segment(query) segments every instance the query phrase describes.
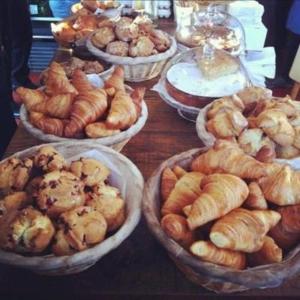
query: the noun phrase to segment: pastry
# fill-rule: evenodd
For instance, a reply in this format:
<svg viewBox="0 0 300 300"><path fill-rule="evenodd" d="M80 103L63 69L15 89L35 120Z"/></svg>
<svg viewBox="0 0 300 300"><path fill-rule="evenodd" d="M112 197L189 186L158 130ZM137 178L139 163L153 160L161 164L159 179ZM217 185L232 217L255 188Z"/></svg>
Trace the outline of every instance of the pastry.
<svg viewBox="0 0 300 300"><path fill-rule="evenodd" d="M99 6L99 1L97 0L80 0L80 2L83 7L84 8L88 9L90 11L95 12Z"/></svg>
<svg viewBox="0 0 300 300"><path fill-rule="evenodd" d="M97 160L90 158L81 158L81 159L77 161L73 161L70 166L70 171L76 176L81 179L85 186L89 186L91 187L105 181L108 177L110 173L109 169L103 164Z"/></svg>
<svg viewBox="0 0 300 300"><path fill-rule="evenodd" d="M106 234L107 226L106 222L103 216L97 211L90 207L86 206L80 206L64 213L60 215L59 220L59 226L62 231L55 238L55 242L52 247L53 252L57 255L66 255L70 254L70 250L75 249L81 251L96 244L100 242L104 239ZM68 243L70 247L66 247L66 243ZM62 241L60 240L62 237Z"/></svg>
<svg viewBox="0 0 300 300"><path fill-rule="evenodd" d="M168 49L169 49L171 45L171 41L167 33L166 33L161 30L154 29L150 31L149 36L150 40L152 41L155 46L156 49L160 52L164 52Z"/></svg>
<svg viewBox="0 0 300 300"><path fill-rule="evenodd" d="M216 222L213 226L210 233L210 240L218 247L238 251L242 251L248 253L252 253L260 250L263 245L265 237L268 231L278 223L281 217L280 214L275 211L269 210L254 210L252 211L240 208L237 208Z"/></svg>
<svg viewBox="0 0 300 300"><path fill-rule="evenodd" d="M75 22L74 22L72 27L77 31L85 30L86 31L92 31L96 29L97 27L97 19L95 15L81 15L77 17Z"/></svg>
<svg viewBox="0 0 300 300"><path fill-rule="evenodd" d="M69 43L71 43L75 42L76 38L76 30L73 29L72 24L71 24L68 22L61 22L57 24L51 23L51 30L54 36L57 40Z"/></svg>
<svg viewBox="0 0 300 300"><path fill-rule="evenodd" d="M44 146L39 149L34 157L34 163L35 167L41 168L44 172L51 172L57 170L61 170L66 166L66 162L64 158L56 149L51 146Z"/></svg>
<svg viewBox="0 0 300 300"><path fill-rule="evenodd" d="M65 126L64 133L65 137L73 137L82 131L87 124L95 122L99 118L103 115L107 108L107 96L104 90L99 88L94 88L96 89L86 91L80 93L73 105L71 109L70 116L70 122Z"/></svg>
<svg viewBox="0 0 300 300"><path fill-rule="evenodd" d="M56 256L71 255L77 252L78 250L71 245L68 241L64 229L58 229L53 239L54 241L52 246L52 250L53 252Z"/></svg>
<svg viewBox="0 0 300 300"><path fill-rule="evenodd" d="M36 104L43 103L45 100L46 102L47 96L40 90L35 90L22 87L18 87L16 90L16 92L20 97L23 103L28 111L31 111L34 106L36 106Z"/></svg>
<svg viewBox="0 0 300 300"><path fill-rule="evenodd" d="M247 127L248 123L247 119L244 117L242 113L236 110L226 110L222 112L220 112L213 118L208 121L206 125L207 130L212 133L215 137L220 138L226 138L235 136L239 136L243 130Z"/></svg>
<svg viewBox="0 0 300 300"><path fill-rule="evenodd" d="M84 68L83 66L83 71L87 74L98 74L103 72L104 70L104 68L102 64L97 61L85 61Z"/></svg>
<svg viewBox="0 0 300 300"><path fill-rule="evenodd" d="M201 172L205 174L220 173L229 173L237 176L241 178L256 179L267 175L267 171L264 164L247 155L239 148L237 144L227 141L219 140L215 142L214 146L205 153L200 155L195 159L193 161L191 166L193 171Z"/></svg>
<svg viewBox="0 0 300 300"><path fill-rule="evenodd" d="M142 101L143 101L146 90L146 88L142 87L138 87L133 90L133 91L130 95L131 98L135 106L138 117L141 115L142 109Z"/></svg>
<svg viewBox="0 0 300 300"><path fill-rule="evenodd" d="M245 106L248 106L252 104L253 103L257 103L262 101L260 100L269 99L270 99L272 95L272 91L268 89L261 87L252 86L244 88L242 91L241 91L237 93L237 95L243 102Z"/></svg>
<svg viewBox="0 0 300 300"><path fill-rule="evenodd" d="M45 113L50 117L62 119L66 119L69 117L72 105L73 105L74 100L74 96L71 94L57 94L59 95L52 96L46 103L46 109Z"/></svg>
<svg viewBox="0 0 300 300"><path fill-rule="evenodd" d="M163 204L166 201L174 188L178 180L177 176L176 175L170 168L166 168L162 173L161 184L161 189L160 187L162 199Z"/></svg>
<svg viewBox="0 0 300 300"><path fill-rule="evenodd" d="M125 57L128 56L129 47L128 43L121 41L113 41L108 44L106 48L106 52L112 55Z"/></svg>
<svg viewBox="0 0 300 300"><path fill-rule="evenodd" d="M290 124L285 114L279 110L275 109L268 109L259 114L256 120L256 125L260 128L273 140L277 143L282 146L292 146L295 136L295 132L293 128Z"/></svg>
<svg viewBox="0 0 300 300"><path fill-rule="evenodd" d="M228 267L239 270L245 269L246 265L246 259L245 254L240 252L224 249L217 248L214 244L208 241L197 241L191 245L190 250L194 255L200 258L204 261Z"/></svg>
<svg viewBox="0 0 300 300"><path fill-rule="evenodd" d="M9 250L22 253L26 252L35 253L39 253L46 249L50 242L55 232L54 226L49 218L41 213L37 210L31 207L29 207L20 211L20 212L10 224L6 232L5 231L6 237L2 240L0 237L0 243L2 248Z"/></svg>
<svg viewBox="0 0 300 300"><path fill-rule="evenodd" d="M200 186L201 186L201 193L198 197L192 204L191 210L188 214L187 222L190 229L192 230L209 222L219 218L227 214L234 209L240 207L246 199L249 193L248 187L244 181L235 176L227 174L212 174L202 179Z"/></svg>
<svg viewBox="0 0 300 300"><path fill-rule="evenodd" d="M132 19L127 17L121 17L119 21L116 22L115 27L115 33L118 39L125 42L129 42L132 40L137 38L139 33L139 29L138 25L134 23Z"/></svg>
<svg viewBox="0 0 300 300"><path fill-rule="evenodd" d="M148 37L144 36L141 36L136 39L132 40L129 47L129 55L132 57L143 57L152 55L154 50L155 45L153 43Z"/></svg>
<svg viewBox="0 0 300 300"><path fill-rule="evenodd" d="M26 192L20 191L22 192L15 192L11 194L8 195L2 199L0 199L0 219L2 218L11 211L16 211L22 209L26 206L30 205L32 203L32 199L28 196Z"/></svg>
<svg viewBox="0 0 300 300"><path fill-rule="evenodd" d="M276 147L276 151L277 157L284 159L290 159L300 155L300 150L297 148L291 145L292 146L278 146Z"/></svg>
<svg viewBox="0 0 300 300"><path fill-rule="evenodd" d="M83 190L84 186L80 179L71 173L66 171L53 171L53 172L45 174L42 181L40 182L38 195L37 196L37 204L40 210L44 212L48 215L52 217L56 217L60 214L68 210L72 209L81 205L83 205L85 199Z"/></svg>
<svg viewBox="0 0 300 300"><path fill-rule="evenodd" d="M264 265L267 264L278 263L282 261L283 257L282 249L278 247L278 246L272 238L268 236L265 236L264 241L262 248L258 251L247 255L247 260L251 267L252 266Z"/></svg>
<svg viewBox="0 0 300 300"><path fill-rule="evenodd" d="M72 83L73 85L80 94L85 92L88 91L95 89L95 87L91 84L86 75L84 72L78 69L74 71L72 77Z"/></svg>
<svg viewBox="0 0 300 300"><path fill-rule="evenodd" d="M114 71L110 77L105 81L105 89L109 89L113 88L116 91L120 90L121 91L125 91L124 78L124 71L122 67L118 66L116 67L115 67Z"/></svg>
<svg viewBox="0 0 300 300"><path fill-rule="evenodd" d="M175 185L170 194L164 203L162 207L161 212L163 216L171 213L176 214L182 214L182 210L184 207L193 203L201 193L200 184L204 177L203 173L195 172L190 172L180 178Z"/></svg>
<svg viewBox="0 0 300 300"><path fill-rule="evenodd" d="M99 138L111 136L117 134L121 132L119 129L109 129L106 124L105 122L96 122L90 124L85 127L85 131L86 135L90 138Z"/></svg>
<svg viewBox="0 0 300 300"><path fill-rule="evenodd" d="M162 228L168 236L174 240L183 247L185 248L189 248L191 244L195 241L195 234L188 228L186 220L183 216L178 215L174 214L166 214L161 220L161 226Z"/></svg>
<svg viewBox="0 0 300 300"><path fill-rule="evenodd" d="M254 182L249 183L248 187L249 189L249 194L245 202L244 201L244 206L250 209L261 209L259 210L267 209L268 207L267 202L260 187L257 182L253 181Z"/></svg>
<svg viewBox="0 0 300 300"><path fill-rule="evenodd" d="M16 158L10 158L5 161L0 163L0 194L7 194L11 192L18 191L22 191L29 179L30 174L33 166L33 161L27 158L23 160Z"/></svg>
<svg viewBox="0 0 300 300"><path fill-rule="evenodd" d="M177 177L179 179L187 173L187 171L178 165L176 165L173 167L173 171Z"/></svg>
<svg viewBox="0 0 300 300"><path fill-rule="evenodd" d="M125 206L125 201L121 198L120 193L118 189L107 185L99 185L94 191L91 198L87 203L88 206L92 207L100 213L105 218L107 225L107 231L110 232L117 230L124 222L126 217Z"/></svg>
<svg viewBox="0 0 300 300"><path fill-rule="evenodd" d="M101 49L105 47L111 42L115 40L115 34L112 27L101 27L94 33L91 39L91 41L95 47L99 48Z"/></svg>

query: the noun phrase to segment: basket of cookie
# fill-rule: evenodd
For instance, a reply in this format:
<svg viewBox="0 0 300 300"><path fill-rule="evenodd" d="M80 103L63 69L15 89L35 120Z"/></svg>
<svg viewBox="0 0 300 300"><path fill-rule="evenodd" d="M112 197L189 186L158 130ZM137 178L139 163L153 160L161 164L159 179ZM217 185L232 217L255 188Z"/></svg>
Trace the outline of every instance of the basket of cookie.
<svg viewBox="0 0 300 300"><path fill-rule="evenodd" d="M165 32L155 28L151 20L145 16L138 16L134 19L127 17L122 17L117 22L113 22L93 32L87 40L87 48L93 55L113 64L122 65L124 69L126 81L141 82L156 77L161 71L168 59L175 54L177 47L175 39Z"/></svg>
<svg viewBox="0 0 300 300"><path fill-rule="evenodd" d="M0 162L0 225L1 229L0 238L0 263L28 269L38 273L49 275L66 275L80 272L90 267L106 254L120 245L131 233L139 222L141 211L141 205L143 186L143 178L139 171L132 162L122 155L111 149L97 144L92 146L84 142L78 142L75 148L73 143L62 142L33 147L18 153Z"/></svg>
<svg viewBox="0 0 300 300"><path fill-rule="evenodd" d="M300 272L300 237L299 172L284 164L261 162L243 152L236 143L218 139L212 148L194 149L172 157L161 164L148 181L144 190L143 211L150 230L167 251L179 269L194 283L219 293L230 293L249 289L277 287L285 281Z"/></svg>
<svg viewBox="0 0 300 300"><path fill-rule="evenodd" d="M143 128L148 116L147 106L143 100L145 89L140 87L133 90L124 84L124 70L120 67L116 67L113 73L104 82L98 75L92 83L83 71L76 69L73 74L71 80L68 79L62 66L54 61L49 67L45 81L45 86L41 89L37 90L33 90L21 87L16 90L24 104L21 108L20 115L21 120L27 130L35 137L41 140L49 142L86 140L94 141L100 144L111 147L119 151L123 148L126 143Z"/></svg>

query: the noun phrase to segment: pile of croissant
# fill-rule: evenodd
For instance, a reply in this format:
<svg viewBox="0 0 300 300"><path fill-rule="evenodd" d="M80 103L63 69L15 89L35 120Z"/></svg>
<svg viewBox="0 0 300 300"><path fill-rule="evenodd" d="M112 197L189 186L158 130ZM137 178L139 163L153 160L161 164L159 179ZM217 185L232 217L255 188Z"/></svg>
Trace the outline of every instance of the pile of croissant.
<svg viewBox="0 0 300 300"><path fill-rule="evenodd" d="M224 140L217 140L213 147L206 152L201 154L192 161L190 172L178 166L164 169L161 179L161 197L162 201L161 212L161 225L166 234L203 261L241 270L249 267L282 262L284 251L288 251L300 241L300 172L292 170L290 166L276 163L263 163L248 155L235 143Z"/></svg>
<svg viewBox="0 0 300 300"><path fill-rule="evenodd" d="M78 69L74 71L71 81L67 78L65 71L60 64L53 62L49 67L45 81L45 86L43 90L33 90L21 87L16 90L22 100L29 114L29 120L31 124L47 134L52 134L60 137L75 138L81 138L85 137L94 138L99 138L113 135L129 128L137 121L141 114L142 106L142 101L145 92L145 88L137 88L131 93L126 92L124 81L124 70L120 67L116 67L112 75L104 83L104 88L97 88L92 85L84 72Z"/></svg>
<svg viewBox="0 0 300 300"><path fill-rule="evenodd" d="M71 10L73 14L83 15L87 15L94 14L96 11L109 9L116 8L120 5L118 2L114 0L106 0L102 1L96 0L81 0L81 1L77 3L72 6Z"/></svg>
<svg viewBox="0 0 300 300"><path fill-rule="evenodd" d="M26 159L12 158L0 163L0 248L10 251L27 254L45 254L52 253L58 256L69 255L89 248L101 242L124 223L126 216L126 207L125 202L122 198L118 189L106 183L111 172L106 166L97 160L90 158L82 158L72 162L68 165L64 157L51 146L45 146L40 148L34 156Z"/></svg>
<svg viewBox="0 0 300 300"><path fill-rule="evenodd" d="M264 162L272 161L275 157L280 158L289 159L300 155L300 103L291 99L287 96L284 98L272 98L265 89L257 87L250 87L231 97L225 97L215 101L207 113L207 118L206 129L217 138L237 140L241 148L248 154Z"/></svg>
<svg viewBox="0 0 300 300"><path fill-rule="evenodd" d="M124 57L145 57L163 52L169 49L171 45L171 41L168 35L162 31L154 28L152 21L144 16L139 16L134 19L127 17L121 17L119 21L103 26L94 32L91 38L91 41L94 46L112 55Z"/></svg>

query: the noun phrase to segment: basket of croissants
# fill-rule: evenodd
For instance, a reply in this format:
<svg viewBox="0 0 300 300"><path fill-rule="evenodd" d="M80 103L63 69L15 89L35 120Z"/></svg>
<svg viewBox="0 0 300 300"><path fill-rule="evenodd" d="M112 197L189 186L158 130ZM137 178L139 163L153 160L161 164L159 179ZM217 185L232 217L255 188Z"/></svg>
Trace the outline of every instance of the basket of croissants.
<svg viewBox="0 0 300 300"><path fill-rule="evenodd" d="M95 86L98 82L94 84L89 81L86 75L82 70L74 70L71 80L68 79L64 70L60 64L53 61L44 77L45 86L37 90L33 90L21 87L17 89L17 92L23 102L20 113L21 120L27 130L35 137L41 140L49 142L88 140L92 140L103 145L108 146L120 151L127 142L143 128L148 116L147 106L143 100L145 89L140 87L133 90L124 84L124 73L122 67L116 67L112 75L108 78L104 82L98 77L101 86Z"/></svg>
<svg viewBox="0 0 300 300"><path fill-rule="evenodd" d="M94 31L87 40L87 48L93 55L113 64L122 65L124 69L126 81L138 82L151 79L159 75L168 59L174 55L177 49L177 45L175 39L165 32L159 29L155 29L154 25L150 19L143 16L139 16L134 19L127 17L122 17L116 22L112 22Z"/></svg>
<svg viewBox="0 0 300 300"><path fill-rule="evenodd" d="M293 100L288 96L282 98L278 97L272 97L271 91L267 89L259 87L248 87L235 95L218 99L213 102L200 111L197 120L196 125L198 136L206 146L212 146L216 139L229 139L237 142L244 152L258 159L266 162L270 162L274 159L292 159L300 155L300 102Z"/></svg>
<svg viewBox="0 0 300 300"><path fill-rule="evenodd" d="M110 148L95 144L91 145L85 142L78 142L75 148L73 143L66 142L36 146L18 153L0 162L0 263L28 269L46 275L66 275L80 272L90 267L106 254L120 245L131 233L140 220L143 185L143 177L133 163L124 156Z"/></svg>
<svg viewBox="0 0 300 300"><path fill-rule="evenodd" d="M261 162L243 152L237 143L225 140L217 140L212 148L194 149L172 157L160 165L148 181L144 190L143 209L150 230L165 248L177 266L191 281L215 292L228 293L257 288L267 288L279 286L285 280L300 273L300 173L285 164Z"/></svg>

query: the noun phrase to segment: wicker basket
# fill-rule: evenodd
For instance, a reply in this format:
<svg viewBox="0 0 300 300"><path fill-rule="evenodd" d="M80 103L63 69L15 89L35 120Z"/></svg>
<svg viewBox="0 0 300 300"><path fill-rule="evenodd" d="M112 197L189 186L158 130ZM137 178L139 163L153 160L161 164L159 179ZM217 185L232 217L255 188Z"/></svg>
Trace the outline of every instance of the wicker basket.
<svg viewBox="0 0 300 300"><path fill-rule="evenodd" d="M24 105L21 106L20 113L20 118L24 126L29 133L36 138L43 141L48 142L71 142L76 143L82 141L88 141L94 144L99 144L113 148L115 150L120 152L133 136L134 136L140 131L141 131L145 124L148 117L148 110L145 101L142 101L142 111L140 116L136 123L126 130L114 135L106 137L94 139L88 139L90 138L82 139L74 139L56 136L51 134L46 134L41 130L35 127L29 122L28 113Z"/></svg>
<svg viewBox="0 0 300 300"><path fill-rule="evenodd" d="M126 185L125 194L123 197L126 202L127 214L126 220L120 229L113 235L109 237L99 244L91 248L69 256L56 257L54 255L26 257L21 255L0 250L0 263L6 264L31 270L37 273L48 275L66 275L80 272L92 266L101 258L112 250L118 247L133 231L139 222L141 214L142 193L144 184L142 175L137 168L131 161L121 154L109 148L93 143L81 142L77 141L76 146L71 142L55 143L51 144L67 159L90 150L97 150L107 159L117 166L118 170L122 175ZM31 156L43 145L39 145L17 153L13 156L23 158Z"/></svg>
<svg viewBox="0 0 300 300"><path fill-rule="evenodd" d="M300 245L290 252L283 262L251 268L240 271L202 261L193 256L165 234L160 225L160 183L162 171L167 167L172 167L177 164L183 167L188 167L193 159L201 153L205 152L209 148L200 148L187 151L172 157L161 164L149 179L144 189L143 204L143 211L150 230L161 244L165 247L172 259L180 270L185 274L188 279L201 286L219 293L229 293L259 288L261 289L266 288L276 287L282 284L284 280L292 277L300 273Z"/></svg>
<svg viewBox="0 0 300 300"><path fill-rule="evenodd" d="M169 36L172 42L170 48L165 52L154 55L147 57L138 57L134 58L130 57L123 57L112 55L102 51L94 46L91 41L91 36L87 40L87 49L95 56L100 58L105 61L112 63L116 65L122 65L124 69L125 75L125 80L131 82L139 82L148 80L154 78L160 74L162 70L168 59L176 53L177 49L177 45L176 41L173 37Z"/></svg>

